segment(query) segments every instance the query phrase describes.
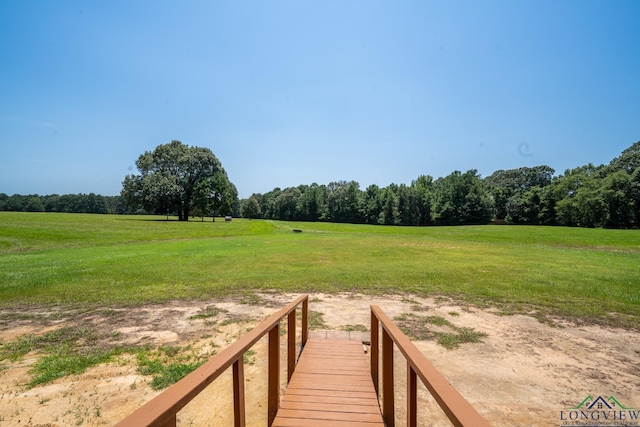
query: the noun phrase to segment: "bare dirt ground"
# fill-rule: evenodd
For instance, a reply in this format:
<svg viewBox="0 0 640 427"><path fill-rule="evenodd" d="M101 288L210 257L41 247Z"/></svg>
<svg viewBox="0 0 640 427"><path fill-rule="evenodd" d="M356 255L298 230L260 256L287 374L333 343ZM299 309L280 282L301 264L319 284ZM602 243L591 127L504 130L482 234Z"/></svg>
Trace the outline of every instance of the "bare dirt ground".
<svg viewBox="0 0 640 427"><path fill-rule="evenodd" d="M613 396L627 407L640 408L640 344L638 332L592 325L577 325L559 319L554 327L524 315L500 316L493 310L482 310L447 300L398 295L379 297L348 294L335 295L315 294L310 296L310 311L321 313L324 324L315 323L316 328L331 330L358 330L370 326L369 304L377 304L392 318L409 313L419 316L440 316L458 328L471 328L486 335L477 343L466 343L450 351L432 340L414 341L432 363L493 426L560 426L560 410L578 405L587 396ZM250 300L180 302L142 307L131 310L106 307L100 310L31 311L27 314L3 310L0 326L0 342L5 343L30 334L39 335L68 325L90 327L113 342L159 346L179 346L197 354L210 354L236 340L240 335L296 296L295 295L261 294ZM30 369L42 354L32 352L15 362L0 361L0 426L97 426L112 425L159 393L149 387L150 377L139 374L135 355L127 354L115 357L112 362L91 368L82 374L69 376L41 386L25 387L31 378ZM231 375L227 372L179 414L178 424L184 426L232 426ZM248 425L263 425L266 417L266 372L265 341L260 341L254 348L245 368ZM419 425L450 425L423 387L419 399ZM397 423L404 422L403 409L405 366L401 355L396 352Z"/></svg>

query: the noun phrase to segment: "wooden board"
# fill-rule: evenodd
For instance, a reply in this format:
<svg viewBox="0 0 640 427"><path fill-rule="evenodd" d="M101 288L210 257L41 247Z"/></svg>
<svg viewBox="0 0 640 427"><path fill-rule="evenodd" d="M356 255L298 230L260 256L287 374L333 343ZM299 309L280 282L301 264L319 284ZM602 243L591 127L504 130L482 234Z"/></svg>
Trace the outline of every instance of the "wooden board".
<svg viewBox="0 0 640 427"><path fill-rule="evenodd" d="M273 427L341 426L352 427L384 427L377 398L371 378L368 358L364 351L362 344L358 341L309 338L286 391L281 400L280 406Z"/></svg>

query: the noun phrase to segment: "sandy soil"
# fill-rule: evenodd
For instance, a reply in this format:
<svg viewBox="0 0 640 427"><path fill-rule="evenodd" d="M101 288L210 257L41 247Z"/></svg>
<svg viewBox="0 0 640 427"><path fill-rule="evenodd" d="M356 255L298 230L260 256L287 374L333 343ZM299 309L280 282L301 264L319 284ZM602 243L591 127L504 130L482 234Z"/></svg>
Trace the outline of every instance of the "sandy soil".
<svg viewBox="0 0 640 427"><path fill-rule="evenodd" d="M627 407L640 408L640 345L638 332L591 325L577 325L561 320L554 327L523 315L501 316L491 310L482 310L445 300L396 295L381 297L315 294L310 296L310 310L323 313L324 328L331 330L359 329L370 324L369 304L377 304L392 318L408 312L418 316L441 316L457 327L467 327L486 334L481 343L468 343L449 351L432 340L415 342L433 364L493 426L560 426L560 410L577 405L588 395L614 396ZM143 307L130 311L119 309L48 311L30 310L28 317L19 313L1 312L3 320L0 324L0 342L4 343L27 334L38 335L68 325L88 326L121 343L182 346L190 345L190 352L209 354L227 345L285 303L293 299L296 295L264 294L246 304L236 301L215 301L181 302ZM149 385L150 378L138 374L136 358L131 355L118 356L113 362L92 368L80 375L71 376L29 389L25 385L30 379L29 369L41 355L33 352L16 362L0 361L0 426L97 426L112 425L157 394ZM232 426L231 374L227 372L179 414L179 426ZM263 425L266 417L266 373L265 340L256 345L245 369L248 410L247 417L248 425ZM420 388L419 425L450 425L426 391ZM404 423L403 409L405 365L401 355L396 353L397 425ZM192 318L207 308L222 309L214 317Z"/></svg>

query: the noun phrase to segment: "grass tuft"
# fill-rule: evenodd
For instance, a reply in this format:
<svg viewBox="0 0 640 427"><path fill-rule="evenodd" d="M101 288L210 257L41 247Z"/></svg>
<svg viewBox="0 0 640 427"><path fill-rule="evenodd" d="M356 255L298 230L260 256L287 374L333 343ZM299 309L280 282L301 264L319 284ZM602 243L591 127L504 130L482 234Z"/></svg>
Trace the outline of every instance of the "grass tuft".
<svg viewBox="0 0 640 427"><path fill-rule="evenodd" d="M84 353L79 352L69 346L59 346L51 353L38 360L31 370L32 378L27 385L30 388L40 385L46 384L60 378L71 375L84 373L88 368L110 361L113 356L121 354L123 350L116 348L106 350L98 349Z"/></svg>
<svg viewBox="0 0 640 427"><path fill-rule="evenodd" d="M486 337L487 334L475 331L471 328L455 328L455 332L452 333L440 332L435 333L437 339L437 343L450 350L457 349L461 344L470 343L477 343L481 342L481 338Z"/></svg>
<svg viewBox="0 0 640 427"><path fill-rule="evenodd" d="M221 313L226 312L228 312L226 310L218 308L214 306L208 306L199 313L195 315L189 317L190 320L204 319L208 319L212 317L214 317Z"/></svg>
<svg viewBox="0 0 640 427"><path fill-rule="evenodd" d="M255 360L257 352L251 349L248 349L243 355L243 363L248 365L251 366L255 364Z"/></svg>
<svg viewBox="0 0 640 427"><path fill-rule="evenodd" d="M137 353L138 368L138 372L142 375L152 376L150 385L153 390L161 390L173 384L192 372L204 363L209 355L198 356L180 347L161 347L154 351L146 351Z"/></svg>
<svg viewBox="0 0 640 427"><path fill-rule="evenodd" d="M108 342L109 336L101 336L92 328L71 326L52 331L40 336L30 335L21 336L15 340L4 343L0 346L0 360L16 361L33 351L45 354L35 362L30 371L31 378L26 387L30 388L48 383L68 375L84 373L90 367L110 361L113 357L124 353L138 351L136 347L110 346L100 346L98 342Z"/></svg>
<svg viewBox="0 0 640 427"><path fill-rule="evenodd" d="M328 327L324 320L324 313L316 311L310 310L308 312L308 325L309 329L314 330L318 330L327 329Z"/></svg>
<svg viewBox="0 0 640 427"><path fill-rule="evenodd" d="M418 316L412 313L404 313L394 319L403 333L412 339L417 340L434 340L440 345L450 350L456 349L461 345L467 343L476 343L481 342L481 338L486 337L487 334L476 331L472 328L463 327L459 327L453 324L448 320L440 316ZM436 327L435 329L431 325Z"/></svg>
<svg viewBox="0 0 640 427"><path fill-rule="evenodd" d="M360 324L355 324L353 325L346 325L342 327L343 332L344 331L353 332L368 332L369 330L367 326Z"/></svg>

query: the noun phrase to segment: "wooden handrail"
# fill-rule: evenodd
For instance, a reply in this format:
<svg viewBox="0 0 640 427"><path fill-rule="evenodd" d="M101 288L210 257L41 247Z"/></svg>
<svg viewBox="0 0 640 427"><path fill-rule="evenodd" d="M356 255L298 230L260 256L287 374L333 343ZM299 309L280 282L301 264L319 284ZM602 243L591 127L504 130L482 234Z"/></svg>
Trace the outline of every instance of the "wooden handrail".
<svg viewBox="0 0 640 427"><path fill-rule="evenodd" d="M204 389L230 367L233 366L234 426L243 427L245 423L244 392L244 377L243 354L265 335L269 333L269 365L268 416L270 427L279 405L279 351L280 343L279 324L284 317L288 315L288 360L295 360L295 310L302 302L302 348L306 343L308 335L306 330L308 323L308 295L302 295L261 323L237 341L226 348L200 367L119 422L115 427L176 427L176 414ZM288 362L289 379L296 364Z"/></svg>
<svg viewBox="0 0 640 427"><path fill-rule="evenodd" d="M417 425L417 380L418 376L452 423L456 426L478 427L489 426L487 422L449 382L443 375L439 373L420 351L379 307L371 304L371 372L376 391L378 391L378 382L379 344L378 332L380 324L382 331L382 412L387 427L395 427L394 403L393 356L393 344L395 343L406 359L407 363L407 426L413 427Z"/></svg>

